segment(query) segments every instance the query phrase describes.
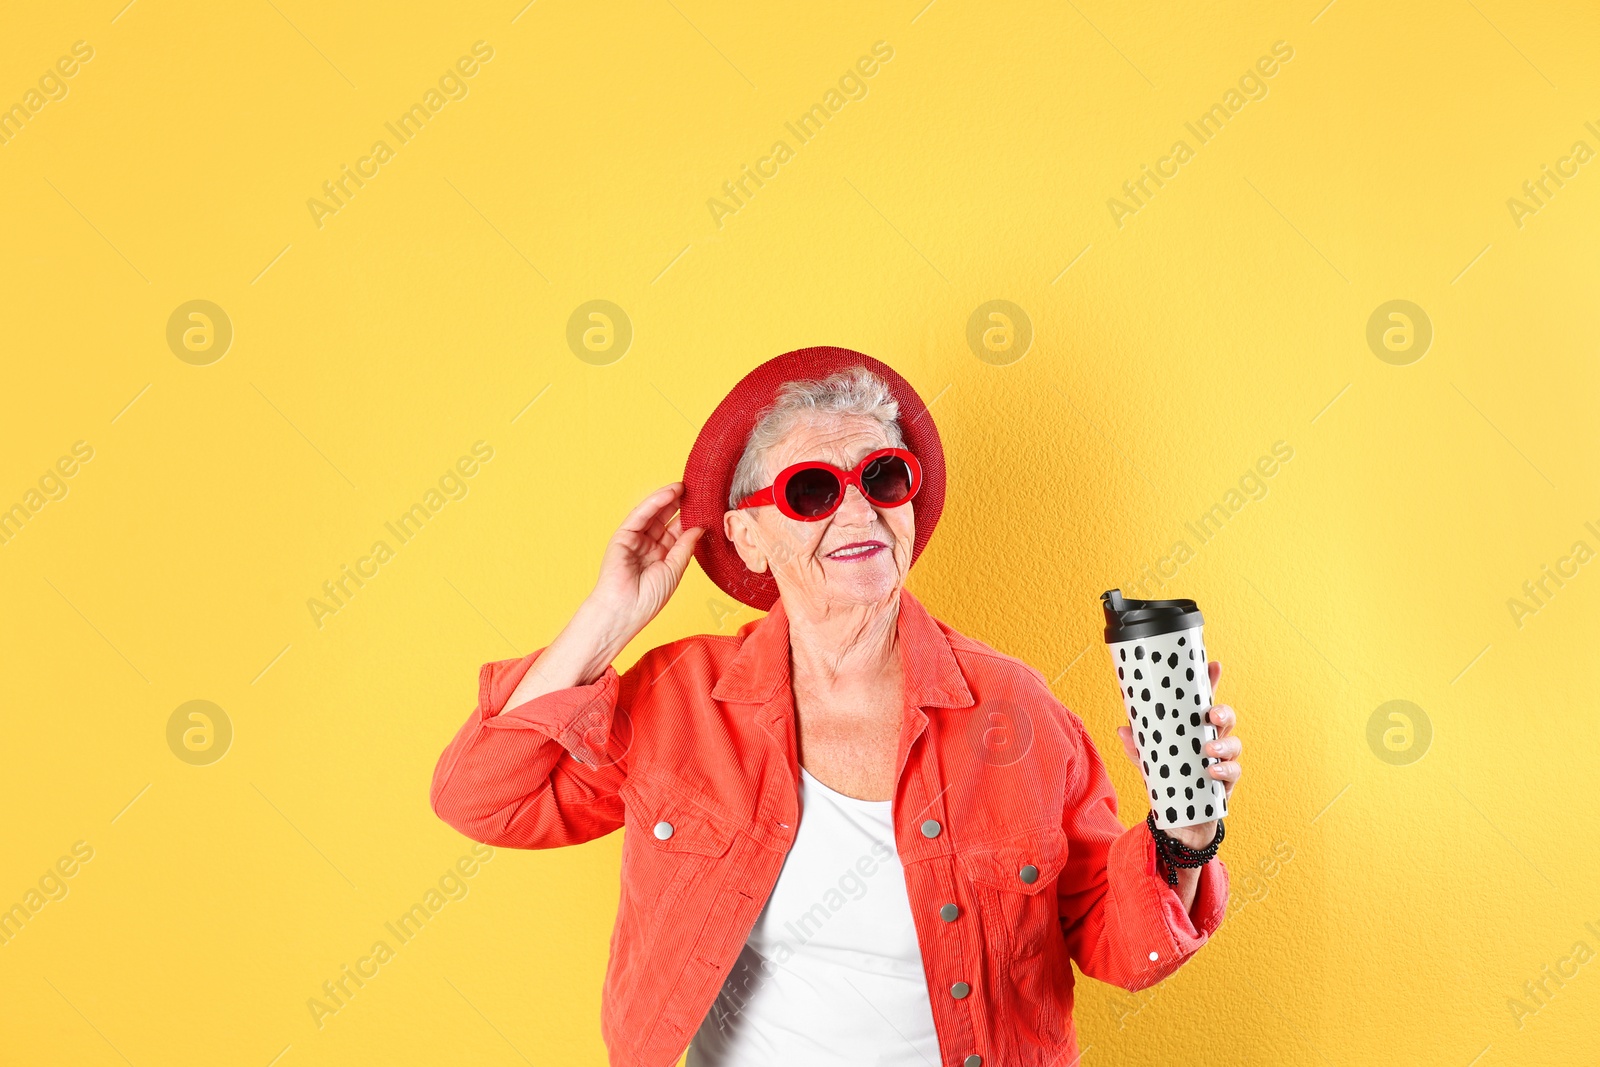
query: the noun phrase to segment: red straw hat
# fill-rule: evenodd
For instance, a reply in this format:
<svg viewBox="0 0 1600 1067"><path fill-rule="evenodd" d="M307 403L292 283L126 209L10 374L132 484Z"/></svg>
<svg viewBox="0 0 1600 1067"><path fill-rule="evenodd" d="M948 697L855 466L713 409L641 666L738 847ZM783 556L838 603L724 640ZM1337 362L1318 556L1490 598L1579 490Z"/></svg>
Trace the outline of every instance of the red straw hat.
<svg viewBox="0 0 1600 1067"><path fill-rule="evenodd" d="M759 417L776 399L781 385L790 381L823 379L834 373L860 364L884 379L898 404L897 422L905 439L905 447L918 458L924 479L914 503L915 533L912 561L922 554L942 511L946 472L940 436L925 404L909 383L888 365L854 350L822 345L785 353L758 366L737 383L707 419L687 459L680 510L682 528L705 527L694 552L706 574L725 592L744 603L765 612L777 601L779 590L769 571L758 575L748 570L722 528L735 469Z"/></svg>

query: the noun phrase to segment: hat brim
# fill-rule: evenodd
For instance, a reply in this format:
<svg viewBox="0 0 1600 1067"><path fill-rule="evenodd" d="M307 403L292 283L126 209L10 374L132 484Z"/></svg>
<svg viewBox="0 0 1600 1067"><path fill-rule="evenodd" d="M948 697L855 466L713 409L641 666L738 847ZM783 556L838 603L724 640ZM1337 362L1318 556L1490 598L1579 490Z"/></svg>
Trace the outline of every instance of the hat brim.
<svg viewBox="0 0 1600 1067"><path fill-rule="evenodd" d="M835 372L860 364L884 379L898 404L898 423L908 448L918 459L924 477L915 502L915 536L911 560L914 564L930 539L943 507L946 474L942 443L927 406L910 384L888 365L854 350L820 345L792 351L765 361L740 380L706 420L686 461L680 510L681 528L705 527L694 552L705 572L720 589L745 604L766 612L777 601L779 590L770 572L757 574L747 569L722 527L734 473L759 414L775 401L780 387L788 381L822 379Z"/></svg>

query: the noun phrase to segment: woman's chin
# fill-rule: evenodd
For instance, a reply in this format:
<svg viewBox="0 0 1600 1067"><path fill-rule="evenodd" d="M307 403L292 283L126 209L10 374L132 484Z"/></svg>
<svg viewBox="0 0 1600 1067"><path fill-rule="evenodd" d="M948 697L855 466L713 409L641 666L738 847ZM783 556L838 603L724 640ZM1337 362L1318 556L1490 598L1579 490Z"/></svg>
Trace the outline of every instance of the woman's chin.
<svg viewBox="0 0 1600 1067"><path fill-rule="evenodd" d="M830 588L835 591L835 595L853 602L868 603L881 602L897 590L900 580L890 552L881 551L872 558L855 561L825 561L824 566Z"/></svg>

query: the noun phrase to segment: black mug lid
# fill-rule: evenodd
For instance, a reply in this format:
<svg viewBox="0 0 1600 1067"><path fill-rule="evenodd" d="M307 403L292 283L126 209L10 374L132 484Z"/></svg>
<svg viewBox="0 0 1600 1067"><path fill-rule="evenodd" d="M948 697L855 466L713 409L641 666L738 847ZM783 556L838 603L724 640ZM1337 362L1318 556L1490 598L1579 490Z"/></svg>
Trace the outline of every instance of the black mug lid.
<svg viewBox="0 0 1600 1067"><path fill-rule="evenodd" d="M1101 597L1106 618L1105 639L1108 644L1144 638L1203 626L1203 618L1195 602L1189 599L1149 600L1135 600L1123 598L1118 588L1103 593Z"/></svg>

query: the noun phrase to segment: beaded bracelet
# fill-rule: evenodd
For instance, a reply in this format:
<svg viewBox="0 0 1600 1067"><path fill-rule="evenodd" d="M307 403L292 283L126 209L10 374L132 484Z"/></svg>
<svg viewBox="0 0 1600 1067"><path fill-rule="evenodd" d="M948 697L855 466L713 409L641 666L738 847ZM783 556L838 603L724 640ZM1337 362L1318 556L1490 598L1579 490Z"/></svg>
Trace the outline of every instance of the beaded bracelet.
<svg viewBox="0 0 1600 1067"><path fill-rule="evenodd" d="M1225 834L1225 824L1223 819L1218 818L1216 832L1212 841L1203 849L1193 849L1156 826L1155 812L1151 810L1147 816L1146 823L1156 844L1158 852L1166 865L1165 880L1169 886L1176 886L1178 881L1175 868L1199 868L1214 858Z"/></svg>

